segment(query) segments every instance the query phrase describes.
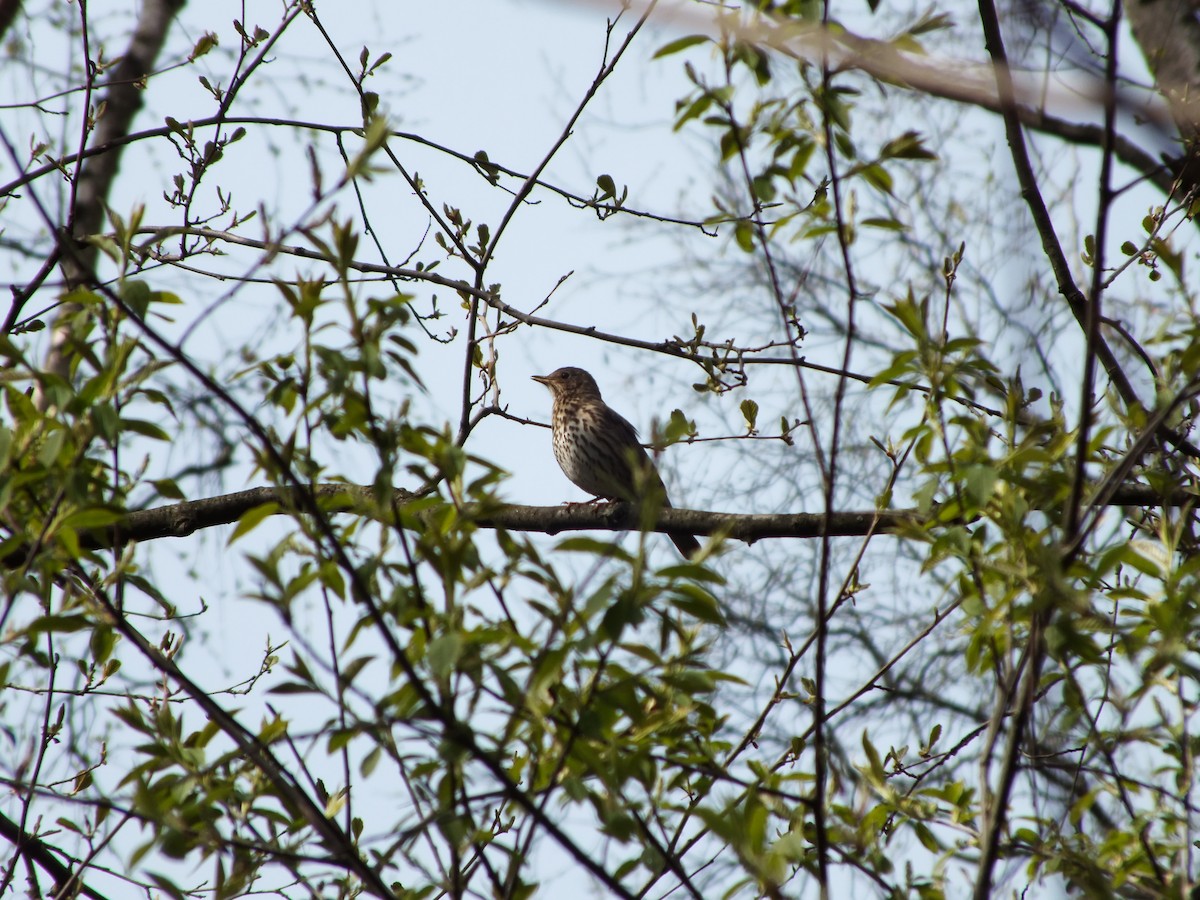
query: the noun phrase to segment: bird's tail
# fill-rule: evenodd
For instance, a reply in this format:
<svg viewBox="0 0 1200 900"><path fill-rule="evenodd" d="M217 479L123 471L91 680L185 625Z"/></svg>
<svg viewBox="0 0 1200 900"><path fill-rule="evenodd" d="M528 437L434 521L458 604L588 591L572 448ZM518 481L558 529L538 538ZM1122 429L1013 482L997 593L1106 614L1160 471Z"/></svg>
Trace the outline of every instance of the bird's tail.
<svg viewBox="0 0 1200 900"><path fill-rule="evenodd" d="M675 532L668 535L683 556L689 560L694 559L701 549L701 545L694 535L686 533L681 533Z"/></svg>

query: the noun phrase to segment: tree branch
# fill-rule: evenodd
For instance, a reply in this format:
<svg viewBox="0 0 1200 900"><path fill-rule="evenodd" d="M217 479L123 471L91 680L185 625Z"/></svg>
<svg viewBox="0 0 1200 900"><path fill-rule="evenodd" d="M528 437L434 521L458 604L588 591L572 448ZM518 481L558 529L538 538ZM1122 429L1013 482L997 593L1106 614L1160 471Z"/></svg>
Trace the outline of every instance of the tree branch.
<svg viewBox="0 0 1200 900"><path fill-rule="evenodd" d="M57 850L37 837L22 830L19 824L0 813L0 836L19 847L23 853L44 870L54 879L56 890L62 890L71 885L81 894L95 900L108 900L105 896L89 886L68 867L58 860L54 854Z"/></svg>
<svg viewBox="0 0 1200 900"><path fill-rule="evenodd" d="M273 503L272 515L296 515L303 508L297 488L264 486L224 495L129 512L116 527L79 534L81 546L95 551L128 542L144 542L169 537L185 537L203 529L235 523L248 512ZM555 534L582 530L633 531L641 529L640 509L633 503L571 503L552 507L505 504L486 509L470 504L462 510L480 528ZM750 543L767 538L820 538L824 514L814 513L743 514L672 508L662 510L651 531L663 533L686 531L699 535L717 535ZM420 495L400 488L382 496L369 486L329 482L302 489L328 512L353 512L373 518L390 517L391 509L400 509ZM832 512L827 533L836 536L861 536L870 533L909 533L936 519L936 512L924 515L915 509ZM1182 506L1196 503L1200 496L1182 488L1164 494L1145 484L1129 483L1100 500L1109 506ZM7 568L24 562L27 551L18 549L1 560Z"/></svg>
<svg viewBox="0 0 1200 900"><path fill-rule="evenodd" d="M112 71L104 99L104 112L96 122L92 138L96 144L111 144L128 133L134 118L143 105L144 81L152 72L172 21L185 4L185 0L145 0L136 28L124 55ZM99 230L105 216L105 202L117 173L121 155L118 143L112 151L89 158L78 170L68 222L69 233L63 240L82 240ZM63 254L61 261L63 274L69 289L85 282L94 266L97 250L94 246L82 245L72 254ZM57 328L44 367L63 377L67 375L69 329ZM64 322L74 307L68 306L59 312ZM88 67L90 84L92 59L84 61ZM90 117L92 111L84 110L85 117Z"/></svg>

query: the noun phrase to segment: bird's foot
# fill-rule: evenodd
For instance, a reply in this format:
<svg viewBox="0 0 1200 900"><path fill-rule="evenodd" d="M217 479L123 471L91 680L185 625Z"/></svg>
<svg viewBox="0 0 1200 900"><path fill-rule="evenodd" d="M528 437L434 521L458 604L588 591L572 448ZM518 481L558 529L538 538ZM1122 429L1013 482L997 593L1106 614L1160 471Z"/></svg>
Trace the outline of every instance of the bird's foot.
<svg viewBox="0 0 1200 900"><path fill-rule="evenodd" d="M586 501L564 501L563 505L569 508L577 507L596 506L605 503L614 503L618 501L611 501L601 497L594 497Z"/></svg>

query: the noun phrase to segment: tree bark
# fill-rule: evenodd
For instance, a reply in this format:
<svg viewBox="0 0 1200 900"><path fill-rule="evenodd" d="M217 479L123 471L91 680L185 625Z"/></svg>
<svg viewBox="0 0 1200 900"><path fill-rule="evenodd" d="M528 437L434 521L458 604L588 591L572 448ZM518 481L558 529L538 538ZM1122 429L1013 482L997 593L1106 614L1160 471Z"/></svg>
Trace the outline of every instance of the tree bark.
<svg viewBox="0 0 1200 900"><path fill-rule="evenodd" d="M1181 195L1194 190L1200 182L1200 163L1197 159L1196 146L1200 131L1200 4L1195 0L1128 0L1125 10L1135 40L1139 46L1161 94L1166 100L1183 145L1180 163L1175 168L1175 173L1180 179Z"/></svg>
<svg viewBox="0 0 1200 900"><path fill-rule="evenodd" d="M112 70L103 99L105 110L95 124L90 143L103 146L126 135L142 105L145 80L151 73L164 44L171 23L187 0L144 0L138 23L125 54ZM65 233L60 233L58 240L64 242L61 265L67 290L88 282L96 260L96 248L81 241L99 230L104 220L106 201L119 168L123 145L118 143L108 151L86 159L79 172ZM48 371L66 379L69 371L69 330L62 325L78 308L68 304L60 310L51 346L44 367ZM90 59L84 62L90 71L92 63Z"/></svg>

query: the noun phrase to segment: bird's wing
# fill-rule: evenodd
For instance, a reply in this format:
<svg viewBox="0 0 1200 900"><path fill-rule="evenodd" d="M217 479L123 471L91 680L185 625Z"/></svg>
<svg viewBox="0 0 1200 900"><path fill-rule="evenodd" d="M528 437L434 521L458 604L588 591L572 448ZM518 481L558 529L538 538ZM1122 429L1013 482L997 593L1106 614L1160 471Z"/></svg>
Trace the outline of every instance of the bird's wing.
<svg viewBox="0 0 1200 900"><path fill-rule="evenodd" d="M621 470L616 473L622 485L632 485L636 488L631 492L626 492L622 499L633 500L643 496L648 492L657 493L665 506L670 506L664 485L652 460L640 442L637 429L627 420L609 408L611 416L608 432L613 435L615 445L622 447L624 452L620 454Z"/></svg>

